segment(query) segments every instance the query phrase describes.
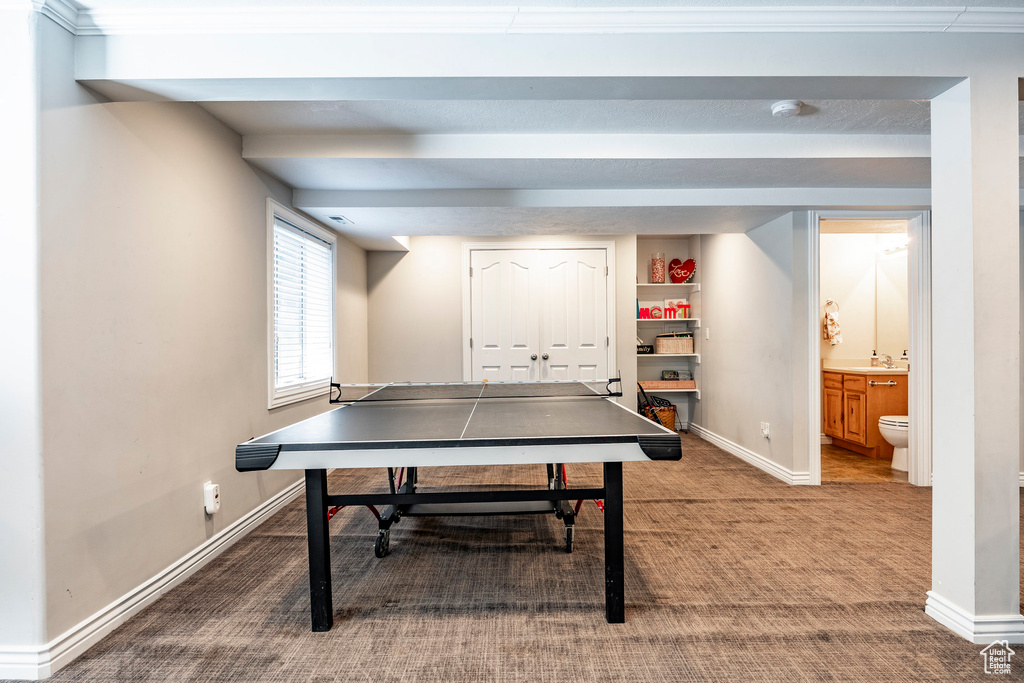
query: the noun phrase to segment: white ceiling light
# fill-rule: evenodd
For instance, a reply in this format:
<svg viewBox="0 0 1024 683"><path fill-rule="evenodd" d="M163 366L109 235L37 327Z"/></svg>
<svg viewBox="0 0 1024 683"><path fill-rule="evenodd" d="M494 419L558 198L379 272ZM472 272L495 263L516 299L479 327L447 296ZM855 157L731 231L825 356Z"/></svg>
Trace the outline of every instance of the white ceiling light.
<svg viewBox="0 0 1024 683"><path fill-rule="evenodd" d="M778 117L789 117L799 115L803 103L798 100L784 100L774 103L771 108L772 115Z"/></svg>

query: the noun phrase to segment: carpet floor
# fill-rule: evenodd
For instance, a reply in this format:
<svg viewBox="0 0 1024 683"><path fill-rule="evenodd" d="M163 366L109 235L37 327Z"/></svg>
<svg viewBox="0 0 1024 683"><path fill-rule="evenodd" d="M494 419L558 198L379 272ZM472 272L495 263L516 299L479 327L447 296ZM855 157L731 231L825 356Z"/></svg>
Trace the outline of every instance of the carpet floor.
<svg viewBox="0 0 1024 683"><path fill-rule="evenodd" d="M575 552L564 554L562 524L552 516L465 518L406 518L392 530L390 557L377 560L372 553L377 521L364 509L344 509L331 523L335 621L330 633L310 633L303 501L299 499L50 679L56 683L95 681L422 681L426 682L499 681L947 681L992 680L984 674L980 648L952 634L922 612L930 580L930 490L897 483L827 484L820 487L790 487L691 435L684 435L684 459L678 463L625 463L626 624L610 625L604 621L602 514L588 501L577 521ZM421 489L472 484L543 486L543 467L421 469ZM387 484L380 471L338 471L331 475L331 492ZM571 466L570 485L600 485L600 466ZM1011 678L1024 674L1024 652Z"/></svg>

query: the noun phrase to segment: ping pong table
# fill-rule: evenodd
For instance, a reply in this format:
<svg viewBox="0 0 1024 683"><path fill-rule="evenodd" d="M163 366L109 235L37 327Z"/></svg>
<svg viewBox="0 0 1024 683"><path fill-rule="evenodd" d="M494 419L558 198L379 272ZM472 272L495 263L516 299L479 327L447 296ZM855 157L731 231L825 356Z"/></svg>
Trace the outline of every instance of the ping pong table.
<svg viewBox="0 0 1024 683"><path fill-rule="evenodd" d="M334 622L329 549L329 519L340 506L367 506L378 516L379 530L374 553L383 558L390 550L390 527L404 516L418 515L555 513L565 524L567 553L572 551L574 518L583 500L603 500L606 616L608 623L625 621L622 462L681 459L680 436L613 401L621 392L610 389L617 379L592 382L393 383L382 385L331 385L331 401L343 406L236 446L236 470L304 469L312 631L328 631ZM548 489L417 492L418 467L540 464L547 465ZM327 489L328 468L384 468L388 469L389 492L330 494ZM567 488L563 467L568 463L603 463L602 488Z"/></svg>

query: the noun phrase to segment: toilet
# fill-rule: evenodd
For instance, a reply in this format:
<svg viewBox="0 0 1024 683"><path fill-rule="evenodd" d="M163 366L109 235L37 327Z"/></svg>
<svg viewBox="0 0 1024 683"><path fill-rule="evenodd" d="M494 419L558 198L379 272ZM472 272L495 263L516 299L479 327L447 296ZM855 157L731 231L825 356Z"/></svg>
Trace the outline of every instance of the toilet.
<svg viewBox="0 0 1024 683"><path fill-rule="evenodd" d="M891 466L893 470L908 471L907 458L907 453L909 426L908 415L889 415L879 417L878 427L881 435L894 449Z"/></svg>

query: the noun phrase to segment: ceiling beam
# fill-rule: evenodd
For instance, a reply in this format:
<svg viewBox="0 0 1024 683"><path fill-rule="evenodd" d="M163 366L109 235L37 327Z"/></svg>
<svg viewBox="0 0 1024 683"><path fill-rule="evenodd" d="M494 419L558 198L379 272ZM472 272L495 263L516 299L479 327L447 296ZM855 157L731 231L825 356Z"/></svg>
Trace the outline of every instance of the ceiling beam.
<svg viewBox="0 0 1024 683"><path fill-rule="evenodd" d="M253 101L334 101L396 100L432 101L455 100L730 100L752 99L772 100L796 97L807 100L905 99L928 100L963 80L959 77L706 77L614 76L464 77L297 77L280 78L260 77L172 76L165 77L115 76L84 67L77 70L78 81L114 101L167 101L220 102Z"/></svg>
<svg viewBox="0 0 1024 683"><path fill-rule="evenodd" d="M421 207L444 208L484 207L493 208L513 207L522 208L682 207L737 206L904 206L925 207L930 205L930 190L926 188L722 188L718 189L656 189L526 190L419 190L397 191L352 191L297 189L293 191L293 205L300 209L319 213L357 208L414 208Z"/></svg>
<svg viewBox="0 0 1024 683"><path fill-rule="evenodd" d="M331 33L342 34L369 33L475 33L479 34L578 33L606 34L641 33L834 32L838 33L877 32L960 32L1007 33L1024 31L1024 12L1020 8L804 6L745 7L538 7L526 6L482 7L402 7L400 11L363 6L204 7L200 5L184 9L175 7L129 8L121 7L80 9L73 15L77 35L107 35L131 33ZM63 0L46 0L40 4L66 11L68 3Z"/></svg>
<svg viewBox="0 0 1024 683"><path fill-rule="evenodd" d="M119 97L162 98L196 101L394 99L616 99L628 98L691 99L929 99L979 70L999 66L1024 69L1024 35L923 33L900 34L848 33L791 35L776 33L670 35L533 34L528 35L350 34L341 39L335 34L292 34L276 32L263 35L233 34L178 34L79 36L75 41L76 79L103 93Z"/></svg>
<svg viewBox="0 0 1024 683"><path fill-rule="evenodd" d="M928 158L930 154L929 135L827 134L527 134L324 135L250 135L243 138L242 157L249 160L274 159L667 159L725 159Z"/></svg>

